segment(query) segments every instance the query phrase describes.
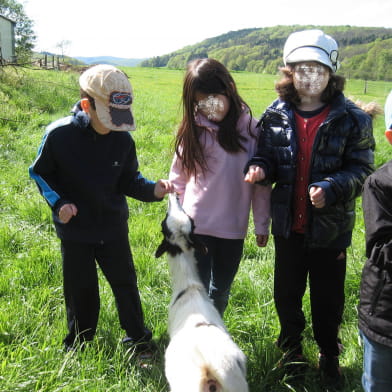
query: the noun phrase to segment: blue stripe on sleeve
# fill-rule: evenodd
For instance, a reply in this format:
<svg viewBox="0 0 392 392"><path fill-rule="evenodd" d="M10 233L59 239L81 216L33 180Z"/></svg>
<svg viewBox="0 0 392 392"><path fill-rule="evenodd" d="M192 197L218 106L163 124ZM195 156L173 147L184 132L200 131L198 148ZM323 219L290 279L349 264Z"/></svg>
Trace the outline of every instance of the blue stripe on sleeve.
<svg viewBox="0 0 392 392"><path fill-rule="evenodd" d="M60 197L49 185L43 178L36 173L34 171L33 166L30 166L29 170L29 174L30 176L37 184L41 194L46 200L52 208L55 204L60 198Z"/></svg>
<svg viewBox="0 0 392 392"><path fill-rule="evenodd" d="M60 198L60 197L49 185L41 176L34 171L34 167L36 163L40 157L49 132L47 132L44 136L40 146L38 150L38 154L34 162L29 168L29 175L37 184L40 192L45 199L52 208Z"/></svg>

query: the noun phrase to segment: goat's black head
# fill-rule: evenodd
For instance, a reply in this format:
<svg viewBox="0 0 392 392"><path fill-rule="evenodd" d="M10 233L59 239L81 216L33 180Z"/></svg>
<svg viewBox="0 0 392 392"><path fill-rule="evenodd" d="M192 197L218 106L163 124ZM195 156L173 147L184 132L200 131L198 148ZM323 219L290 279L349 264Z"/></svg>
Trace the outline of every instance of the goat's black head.
<svg viewBox="0 0 392 392"><path fill-rule="evenodd" d="M207 249L205 246L194 234L194 229L195 227L193 219L187 215L181 206L177 196L174 192L169 195L169 204L168 211L165 218L162 222L162 231L164 238L156 251L155 256L159 257L166 252L173 256L175 255L193 248L203 253L207 253Z"/></svg>

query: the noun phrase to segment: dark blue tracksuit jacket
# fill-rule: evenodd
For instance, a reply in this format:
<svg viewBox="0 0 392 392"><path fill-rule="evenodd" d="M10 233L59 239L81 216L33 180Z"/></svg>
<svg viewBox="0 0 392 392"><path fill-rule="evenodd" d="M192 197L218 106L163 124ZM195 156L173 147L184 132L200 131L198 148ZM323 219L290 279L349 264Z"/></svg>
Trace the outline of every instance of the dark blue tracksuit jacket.
<svg viewBox="0 0 392 392"><path fill-rule="evenodd" d="M106 135L97 134L90 125L88 116L83 112L79 111L75 115L63 118L49 125L47 129L35 160L29 169L30 177L35 180L42 195L53 210L53 218L58 236L64 240L93 243L112 240L127 234L128 230L127 222L129 214L126 195L142 201L157 201L154 195L154 189L155 183L144 178L139 172L135 144L129 132L121 131L113 131ZM66 203L74 203L79 211L67 224L62 224L58 218L58 209Z"/></svg>

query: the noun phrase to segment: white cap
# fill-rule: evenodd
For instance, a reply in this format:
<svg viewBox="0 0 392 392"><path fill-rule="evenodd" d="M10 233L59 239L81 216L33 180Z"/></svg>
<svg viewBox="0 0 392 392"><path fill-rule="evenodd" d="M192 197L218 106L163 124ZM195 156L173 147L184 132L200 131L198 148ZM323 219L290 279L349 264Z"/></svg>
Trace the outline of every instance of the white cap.
<svg viewBox="0 0 392 392"><path fill-rule="evenodd" d="M283 59L285 65L293 63L312 61L318 62L327 66L334 72L339 68L338 55L338 45L334 39L320 30L314 29L316 30L306 30L292 33L287 39L283 51Z"/></svg>

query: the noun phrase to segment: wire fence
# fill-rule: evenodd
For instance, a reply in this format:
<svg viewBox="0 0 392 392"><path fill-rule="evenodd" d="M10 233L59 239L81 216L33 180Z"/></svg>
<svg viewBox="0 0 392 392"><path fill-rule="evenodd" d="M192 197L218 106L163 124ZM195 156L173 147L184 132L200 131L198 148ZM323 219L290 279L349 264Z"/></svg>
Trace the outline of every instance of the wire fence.
<svg viewBox="0 0 392 392"><path fill-rule="evenodd" d="M387 82L387 81L383 83L372 81L364 80L366 81L363 81L363 95L372 94L376 92L380 92L380 87L384 89L384 94L388 94L392 89L392 82Z"/></svg>

